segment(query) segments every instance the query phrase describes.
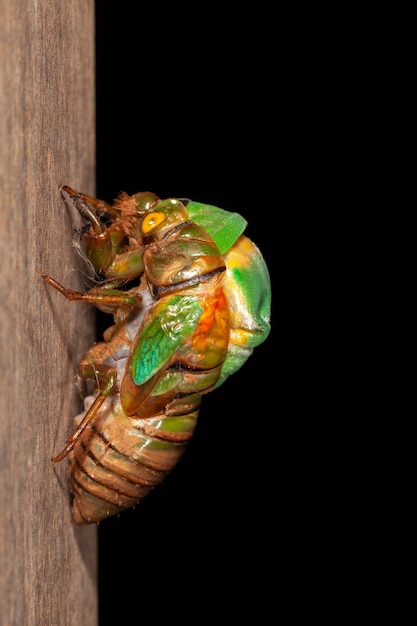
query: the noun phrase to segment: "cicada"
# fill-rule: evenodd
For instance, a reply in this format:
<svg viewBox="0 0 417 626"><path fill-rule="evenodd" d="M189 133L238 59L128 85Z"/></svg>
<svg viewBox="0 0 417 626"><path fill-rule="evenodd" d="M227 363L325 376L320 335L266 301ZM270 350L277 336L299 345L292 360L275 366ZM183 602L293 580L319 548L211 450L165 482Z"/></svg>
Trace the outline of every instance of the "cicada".
<svg viewBox="0 0 417 626"><path fill-rule="evenodd" d="M176 198L161 199L151 192L140 192L133 195L122 194L112 205L64 186L60 190L67 203L72 203L85 221L85 226L77 232L77 243L94 273L94 286L85 292L67 289L52 277L43 274L43 279L69 300L84 301L113 316L114 324L103 333L103 341L97 343L82 357L78 367L78 381L83 389L84 408L62 450L51 461L58 462L69 456L73 519L78 524L96 523L134 506L167 476L180 459L196 427L202 396L217 388L247 360L254 348L266 339L270 331L271 290L268 269L259 248L244 234L247 224L242 215L202 203Z"/></svg>

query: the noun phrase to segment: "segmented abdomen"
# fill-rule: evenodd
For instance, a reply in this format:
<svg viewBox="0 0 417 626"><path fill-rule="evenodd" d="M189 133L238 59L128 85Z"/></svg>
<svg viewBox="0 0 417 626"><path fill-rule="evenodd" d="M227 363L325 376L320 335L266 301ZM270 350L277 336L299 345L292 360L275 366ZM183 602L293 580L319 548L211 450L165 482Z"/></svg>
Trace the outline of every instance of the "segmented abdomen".
<svg viewBox="0 0 417 626"><path fill-rule="evenodd" d="M76 523L81 524L101 521L135 505L155 487L174 467L183 453L196 425L198 414L198 409L181 416L168 416L162 414L146 419L132 419L125 415L118 399L108 398L93 424L85 430L70 456L71 470L70 486L73 497L73 512Z"/></svg>

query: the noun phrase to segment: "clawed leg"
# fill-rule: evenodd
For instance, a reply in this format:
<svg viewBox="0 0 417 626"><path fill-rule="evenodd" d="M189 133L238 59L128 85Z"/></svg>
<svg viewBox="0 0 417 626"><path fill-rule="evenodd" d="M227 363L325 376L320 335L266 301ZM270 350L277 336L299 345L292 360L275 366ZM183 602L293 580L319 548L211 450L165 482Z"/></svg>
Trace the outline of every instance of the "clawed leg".
<svg viewBox="0 0 417 626"><path fill-rule="evenodd" d="M99 382L103 382L104 386L100 391L92 404L85 414L80 423L67 440L63 449L58 455L52 458L52 462L60 462L69 454L74 447L83 431L94 418L97 414L102 405L114 387L116 382L116 370L110 366L90 364L92 365L85 365L80 368L80 375L85 378L94 378Z"/></svg>
<svg viewBox="0 0 417 626"><path fill-rule="evenodd" d="M83 217L99 232L101 231L101 225L98 218L98 212L106 213L116 219L120 217L120 211L103 200L93 198L85 194L77 192L67 185L62 185L60 190L65 200L69 199L74 205Z"/></svg>
<svg viewBox="0 0 417 626"><path fill-rule="evenodd" d="M48 275L45 274L41 277L70 301L79 300L89 302L98 306L113 304L117 306L128 305L133 306L138 304L141 300L140 294L130 293L115 289L98 288L94 288L85 293L80 292L65 288L57 281Z"/></svg>

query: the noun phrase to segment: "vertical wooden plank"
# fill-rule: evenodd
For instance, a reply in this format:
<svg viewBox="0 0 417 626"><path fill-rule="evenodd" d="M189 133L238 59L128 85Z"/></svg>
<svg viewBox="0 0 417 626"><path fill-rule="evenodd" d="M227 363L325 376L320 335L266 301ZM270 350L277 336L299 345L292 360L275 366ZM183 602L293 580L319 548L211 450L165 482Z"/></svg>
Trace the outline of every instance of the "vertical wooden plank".
<svg viewBox="0 0 417 626"><path fill-rule="evenodd" d="M79 264L72 243L73 217L62 201L58 188L63 183L90 194L95 193L94 32L94 0L0 0L0 413L0 626L96 625L97 620L96 571L96 527L76 527L72 522L67 489L67 460L55 467L50 457L59 451L73 425L73 417L80 409L80 400L74 386L76 361L92 341L92 311L78 303L70 303L46 286L40 277L45 271L72 288L82 288L82 276L70 270Z"/></svg>

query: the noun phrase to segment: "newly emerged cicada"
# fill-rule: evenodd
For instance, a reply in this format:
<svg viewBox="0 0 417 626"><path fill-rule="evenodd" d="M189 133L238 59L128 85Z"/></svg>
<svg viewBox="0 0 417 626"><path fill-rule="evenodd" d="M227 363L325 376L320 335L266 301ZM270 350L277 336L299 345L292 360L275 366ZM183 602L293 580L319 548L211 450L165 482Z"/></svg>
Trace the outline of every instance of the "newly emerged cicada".
<svg viewBox="0 0 417 626"><path fill-rule="evenodd" d="M162 200L148 191L129 196L123 193L112 206L66 187L60 188L65 200L72 203L87 223L79 234L80 244L100 281L86 293L69 290L46 274L42 278L69 299L85 301L114 316L114 324L104 332L104 341L96 344L81 359L77 373L87 389L83 414L77 418L77 425L61 452L51 460L58 462L69 456L73 516L77 525L98 522L135 505L172 470L180 458L195 429L202 396L222 384L229 375L237 371L254 350L269 334L271 293L268 269L258 247L244 235L246 220L241 216L210 205L173 198Z"/></svg>

